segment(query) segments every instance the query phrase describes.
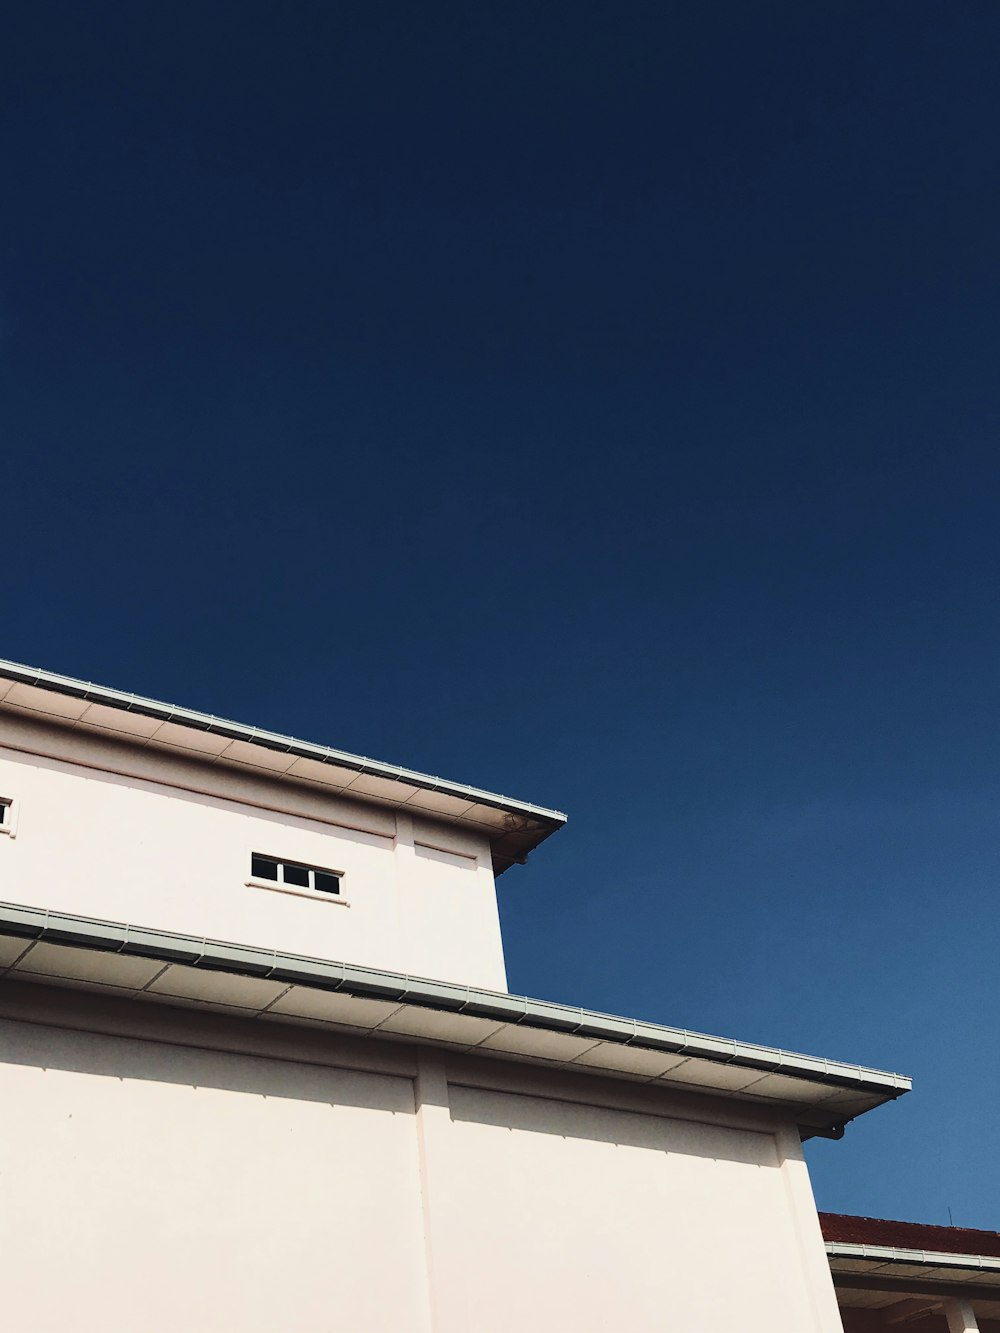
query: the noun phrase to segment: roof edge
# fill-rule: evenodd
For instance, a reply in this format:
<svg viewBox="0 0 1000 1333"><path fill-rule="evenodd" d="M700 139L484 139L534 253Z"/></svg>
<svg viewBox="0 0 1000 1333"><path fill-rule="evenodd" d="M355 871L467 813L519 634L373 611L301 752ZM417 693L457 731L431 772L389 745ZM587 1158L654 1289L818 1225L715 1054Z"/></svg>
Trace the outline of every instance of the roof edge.
<svg viewBox="0 0 1000 1333"><path fill-rule="evenodd" d="M858 1243L826 1241L824 1245L828 1258L871 1260L879 1264L888 1263L903 1263L933 1268L951 1267L968 1270L1000 1272L1000 1258L995 1257L939 1251L923 1250Z"/></svg>
<svg viewBox="0 0 1000 1333"><path fill-rule="evenodd" d="M367 757L352 754L168 703L6 660L0 658L0 678L172 723L304 758L411 785L422 790L438 792L536 821L552 832L567 822L566 813Z"/></svg>
<svg viewBox="0 0 1000 1333"><path fill-rule="evenodd" d="M0 934L183 964L198 968L381 999L605 1041L619 1045L698 1058L712 1062L767 1072L892 1100L911 1090L911 1080L903 1075L636 1020L517 995L299 955L11 903L0 903Z"/></svg>

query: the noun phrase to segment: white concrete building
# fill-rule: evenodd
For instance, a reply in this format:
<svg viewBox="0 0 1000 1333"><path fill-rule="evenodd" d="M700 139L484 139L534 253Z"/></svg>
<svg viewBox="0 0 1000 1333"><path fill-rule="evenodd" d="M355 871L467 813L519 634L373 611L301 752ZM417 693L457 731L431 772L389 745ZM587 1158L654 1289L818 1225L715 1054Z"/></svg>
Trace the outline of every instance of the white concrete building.
<svg viewBox="0 0 1000 1333"><path fill-rule="evenodd" d="M10 663L0 663L0 1275L8 1324L19 1332L221 1333L507 1333L677 1330L681 1333L840 1333L840 1317L802 1152L803 1136L841 1133L844 1122L907 1091L905 1077L508 994L494 881L565 821L554 811Z"/></svg>

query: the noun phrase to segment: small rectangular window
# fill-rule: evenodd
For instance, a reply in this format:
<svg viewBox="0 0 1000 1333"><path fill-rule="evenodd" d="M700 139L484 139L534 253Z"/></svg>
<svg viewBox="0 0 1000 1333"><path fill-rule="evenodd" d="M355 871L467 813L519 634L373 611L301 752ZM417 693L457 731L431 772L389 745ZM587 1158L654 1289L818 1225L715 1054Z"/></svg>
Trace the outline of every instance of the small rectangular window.
<svg viewBox="0 0 1000 1333"><path fill-rule="evenodd" d="M283 861L252 852L251 859L251 879L257 881L267 881L279 887L286 886L326 895L340 896L342 876L336 871L298 863Z"/></svg>
<svg viewBox="0 0 1000 1333"><path fill-rule="evenodd" d="M6 800L0 798L0 826L4 825L7 821L7 814L10 803Z"/></svg>
<svg viewBox="0 0 1000 1333"><path fill-rule="evenodd" d="M251 873L252 877L278 881L278 861L254 854L252 854Z"/></svg>
<svg viewBox="0 0 1000 1333"><path fill-rule="evenodd" d="M15 808L13 798L0 797L0 833L13 837L15 833Z"/></svg>

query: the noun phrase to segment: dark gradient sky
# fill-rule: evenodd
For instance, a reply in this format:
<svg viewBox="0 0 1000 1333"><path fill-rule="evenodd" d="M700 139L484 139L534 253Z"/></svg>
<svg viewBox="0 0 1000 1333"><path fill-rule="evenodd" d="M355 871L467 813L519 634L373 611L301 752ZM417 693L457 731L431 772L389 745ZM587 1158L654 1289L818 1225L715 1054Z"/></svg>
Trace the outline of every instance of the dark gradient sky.
<svg viewBox="0 0 1000 1333"><path fill-rule="evenodd" d="M819 1203L831 1208L1000 1228L1000 912L1000 540L999 7L991 0L962 3L409 3L38 4L7 14L0 247L0 521L2 654L566 808L570 826L500 884L512 989L908 1072L916 1092L809 1151Z"/></svg>

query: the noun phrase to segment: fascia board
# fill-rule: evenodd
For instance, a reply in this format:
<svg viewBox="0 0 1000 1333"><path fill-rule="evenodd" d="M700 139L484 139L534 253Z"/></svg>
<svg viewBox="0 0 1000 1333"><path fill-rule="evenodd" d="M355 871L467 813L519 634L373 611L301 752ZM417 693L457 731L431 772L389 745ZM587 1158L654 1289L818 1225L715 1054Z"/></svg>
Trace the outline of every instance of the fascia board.
<svg viewBox="0 0 1000 1333"><path fill-rule="evenodd" d="M362 756L356 755L193 710L5 660L0 658L0 678L168 722L327 764L343 767L359 774L371 774L390 781L408 784L421 790L445 793L473 804L479 804L537 822L548 833L565 824L567 817L563 812Z"/></svg>
<svg viewBox="0 0 1000 1333"><path fill-rule="evenodd" d="M829 1259L869 1260L880 1267L887 1263L901 1263L936 1269L947 1267L967 1270L1000 1272L1000 1258L994 1257L921 1250L843 1242L825 1242L825 1249Z"/></svg>

